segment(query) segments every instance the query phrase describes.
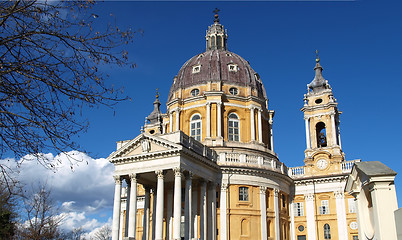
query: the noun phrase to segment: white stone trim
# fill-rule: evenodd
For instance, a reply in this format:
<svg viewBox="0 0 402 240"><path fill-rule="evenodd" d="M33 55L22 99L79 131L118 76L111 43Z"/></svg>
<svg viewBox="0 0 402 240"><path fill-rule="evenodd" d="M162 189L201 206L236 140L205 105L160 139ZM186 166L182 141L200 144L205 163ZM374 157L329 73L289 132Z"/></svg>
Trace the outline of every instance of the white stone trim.
<svg viewBox="0 0 402 240"><path fill-rule="evenodd" d="M306 210L307 230L307 238L310 240L316 240L316 235L315 216L314 198L314 194L312 193L307 193L309 194L305 194Z"/></svg>
<svg viewBox="0 0 402 240"><path fill-rule="evenodd" d="M345 200L343 191L336 191L334 193L336 201L337 222L338 224L338 233L339 239L348 239L347 223L346 218L346 211Z"/></svg>

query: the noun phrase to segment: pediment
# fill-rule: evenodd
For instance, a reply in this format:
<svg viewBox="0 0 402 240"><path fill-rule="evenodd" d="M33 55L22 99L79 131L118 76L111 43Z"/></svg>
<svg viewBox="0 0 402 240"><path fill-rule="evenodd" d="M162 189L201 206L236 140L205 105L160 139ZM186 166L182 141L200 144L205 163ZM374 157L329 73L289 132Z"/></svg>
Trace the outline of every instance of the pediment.
<svg viewBox="0 0 402 240"><path fill-rule="evenodd" d="M118 149L108 157L109 160L125 157L141 155L159 152L163 152L170 151L181 148L181 146L159 137L150 135L145 133L143 133L138 136L132 140L125 143L122 147Z"/></svg>

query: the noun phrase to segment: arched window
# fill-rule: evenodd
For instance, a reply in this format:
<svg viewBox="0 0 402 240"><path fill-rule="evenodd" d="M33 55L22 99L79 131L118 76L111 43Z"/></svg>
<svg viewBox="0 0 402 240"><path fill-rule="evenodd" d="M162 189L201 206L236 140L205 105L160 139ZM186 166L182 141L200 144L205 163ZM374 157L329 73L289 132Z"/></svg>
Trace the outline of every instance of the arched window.
<svg viewBox="0 0 402 240"><path fill-rule="evenodd" d="M329 224L325 224L324 227L324 239L331 239L331 235L330 228Z"/></svg>
<svg viewBox="0 0 402 240"><path fill-rule="evenodd" d="M216 49L215 46L216 46L215 41L215 36L212 36L211 39L211 49L214 49L212 50Z"/></svg>
<svg viewBox="0 0 402 240"><path fill-rule="evenodd" d="M222 47L222 37L221 36L217 36L217 49L221 49Z"/></svg>
<svg viewBox="0 0 402 240"><path fill-rule="evenodd" d="M228 140L231 141L239 141L239 120L238 116L234 113L230 113L228 116Z"/></svg>
<svg viewBox="0 0 402 240"><path fill-rule="evenodd" d="M327 145L326 128L324 123L322 122L320 122L316 124L316 128L317 142L317 147L326 147Z"/></svg>
<svg viewBox="0 0 402 240"><path fill-rule="evenodd" d="M195 114L191 117L190 124L190 136L194 138L199 141L201 141L201 128L202 124L201 115L199 114Z"/></svg>

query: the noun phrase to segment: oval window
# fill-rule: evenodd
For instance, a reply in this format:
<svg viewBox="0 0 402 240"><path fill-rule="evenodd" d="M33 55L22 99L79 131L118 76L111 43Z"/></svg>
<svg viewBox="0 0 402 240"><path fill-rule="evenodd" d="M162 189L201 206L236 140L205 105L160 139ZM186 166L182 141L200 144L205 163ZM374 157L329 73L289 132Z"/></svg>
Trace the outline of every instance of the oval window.
<svg viewBox="0 0 402 240"><path fill-rule="evenodd" d="M302 225L301 224L298 228L299 231L302 232L304 231L304 226Z"/></svg>
<svg viewBox="0 0 402 240"><path fill-rule="evenodd" d="M230 88L229 90L230 94L235 95L239 94L238 93L238 89L236 88Z"/></svg>
<svg viewBox="0 0 402 240"><path fill-rule="evenodd" d="M199 89L194 89L191 91L191 95L194 96L195 96L199 95L199 91L200 93Z"/></svg>
<svg viewBox="0 0 402 240"><path fill-rule="evenodd" d="M317 104L323 103L322 102L323 100L319 98L320 99L316 99L315 102Z"/></svg>

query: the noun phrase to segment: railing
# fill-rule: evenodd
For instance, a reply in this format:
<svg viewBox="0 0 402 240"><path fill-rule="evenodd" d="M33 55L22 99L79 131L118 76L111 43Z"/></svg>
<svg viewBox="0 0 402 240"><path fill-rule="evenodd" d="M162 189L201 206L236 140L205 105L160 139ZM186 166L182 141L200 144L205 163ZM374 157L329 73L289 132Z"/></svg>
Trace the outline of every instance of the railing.
<svg viewBox="0 0 402 240"><path fill-rule="evenodd" d="M298 167L290 167L288 171L288 175L293 178L297 178L304 177L306 173L305 172L305 168L304 166L300 166ZM343 173L350 173L354 164L354 163L362 161L359 159L355 160L347 161L342 162L340 166L342 174Z"/></svg>
<svg viewBox="0 0 402 240"><path fill-rule="evenodd" d="M343 173L350 173L354 164L354 163L362 161L359 159L355 159L357 160L346 161L341 163L341 169Z"/></svg>
<svg viewBox="0 0 402 240"><path fill-rule="evenodd" d="M180 144L185 147L192 150L197 153L201 155L202 155L208 159L210 159L214 162L216 162L216 158L217 158L216 152L201 143L193 138L188 136L181 132L177 133L174 134L180 134Z"/></svg>
<svg viewBox="0 0 402 240"><path fill-rule="evenodd" d="M292 177L297 177L304 176L305 174L305 167L303 166L299 167L290 167L288 171L288 175Z"/></svg>
<svg viewBox="0 0 402 240"><path fill-rule="evenodd" d="M287 174L287 167L281 162L273 158L249 154L238 153L226 152L220 152L218 158L218 164L223 165L235 165L260 168L268 169L285 174Z"/></svg>

